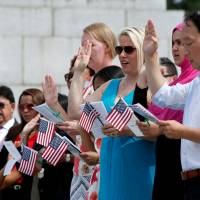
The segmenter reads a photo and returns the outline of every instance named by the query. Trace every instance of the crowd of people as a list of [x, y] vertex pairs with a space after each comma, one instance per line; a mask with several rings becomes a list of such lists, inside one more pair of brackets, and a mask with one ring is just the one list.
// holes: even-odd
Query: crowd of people
[[[41, 89], [31, 88], [23, 90], [16, 105], [12, 89], [4, 85], [0, 85], [0, 199], [7, 200], [15, 199], [28, 200], [34, 199], [65, 200], [166, 200], [172, 199], [181, 200], [200, 200], [200, 159], [198, 152], [200, 148], [199, 97], [198, 89], [200, 85], [199, 81], [200, 59], [199, 55], [200, 45], [200, 11], [186, 13], [183, 21], [172, 30], [172, 54], [174, 62], [166, 57], [159, 57], [158, 52], [159, 41], [154, 23], [150, 19], [144, 29], [136, 27], [127, 27], [122, 30], [117, 39], [111, 29], [105, 23], [93, 23], [84, 28], [81, 39], [81, 46], [70, 63], [69, 72], [64, 75], [69, 91], [68, 96], [59, 93], [52, 75], [45, 75]], [[135, 114], [138, 118], [136, 124], [142, 132], [143, 136], [138, 137], [126, 123], [121, 130], [112, 123], [102, 124], [101, 129], [105, 137], [95, 137], [91, 131], [87, 131], [79, 122], [83, 112], [80, 105], [101, 101], [105, 107], [106, 113], [111, 113], [114, 107], [122, 98], [128, 108], [134, 104], [139, 103], [145, 107], [158, 118], [157, 123], [149, 122], [136, 113]], [[55, 124], [56, 133], [62, 137], [66, 137], [79, 148], [80, 152], [78, 156], [67, 150], [63, 154], [55, 166], [40, 157], [46, 148], [37, 142], [41, 116], [33, 107], [45, 103], [63, 121]], [[4, 141], [12, 141], [19, 152], [23, 153], [25, 146], [38, 152], [38, 156], [33, 173], [28, 175], [19, 170], [21, 164], [17, 161], [8, 175], [4, 174], [7, 162], [13, 159], [4, 145]], [[14, 113], [17, 106], [20, 118], [20, 123], [15, 119]], [[120, 67], [112, 64], [116, 55], [119, 59]], [[180, 73], [177, 72], [177, 65], [180, 69]]]

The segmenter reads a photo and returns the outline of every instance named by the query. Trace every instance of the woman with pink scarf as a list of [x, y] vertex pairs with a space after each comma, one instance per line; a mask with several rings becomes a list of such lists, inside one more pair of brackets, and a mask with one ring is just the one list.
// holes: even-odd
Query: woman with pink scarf
[[[154, 183], [153, 195], [152, 200], [167, 200], [171, 199], [182, 200], [184, 199], [183, 192], [183, 183], [181, 177], [181, 173], [180, 148], [180, 140], [171, 139], [167, 138], [163, 135], [161, 135], [161, 132], [157, 130], [156, 132], [150, 127], [148, 131], [146, 128], [145, 132], [152, 131], [152, 135], [153, 134], [157, 136], [156, 149], [156, 169]], [[168, 85], [174, 85], [178, 83], [183, 84], [187, 83], [191, 81], [197, 76], [198, 72], [192, 68], [192, 66], [187, 57], [185, 57], [183, 43], [182, 45], [181, 36], [183, 27], [183, 23], [176, 26], [173, 30], [172, 35], [172, 52], [175, 64], [181, 68], [181, 72], [179, 77]], [[181, 110], [179, 111], [166, 108], [167, 109], [162, 109], [153, 104], [149, 105], [149, 110], [161, 120], [175, 120], [182, 123], [183, 115], [183, 111]], [[141, 130], [143, 130], [144, 123], [139, 123]]]

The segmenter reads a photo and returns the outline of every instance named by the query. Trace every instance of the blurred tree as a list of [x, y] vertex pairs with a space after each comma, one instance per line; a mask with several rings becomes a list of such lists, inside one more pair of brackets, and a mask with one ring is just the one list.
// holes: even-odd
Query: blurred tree
[[200, 0], [167, 0], [167, 9], [176, 9], [191, 10], [196, 10], [200, 9]]

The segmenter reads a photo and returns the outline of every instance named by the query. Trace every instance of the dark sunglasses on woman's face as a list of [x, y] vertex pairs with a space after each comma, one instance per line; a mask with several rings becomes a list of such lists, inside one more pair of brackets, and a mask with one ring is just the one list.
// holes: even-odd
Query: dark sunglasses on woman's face
[[19, 104], [19, 106], [18, 106], [20, 111], [21, 111], [25, 110], [23, 109], [32, 110], [34, 106], [35, 105], [31, 103], [29, 104]]
[[135, 50], [137, 48], [135, 48], [131, 46], [116, 46], [115, 48], [116, 54], [120, 55], [122, 53], [123, 49], [125, 53], [128, 54], [132, 54]]

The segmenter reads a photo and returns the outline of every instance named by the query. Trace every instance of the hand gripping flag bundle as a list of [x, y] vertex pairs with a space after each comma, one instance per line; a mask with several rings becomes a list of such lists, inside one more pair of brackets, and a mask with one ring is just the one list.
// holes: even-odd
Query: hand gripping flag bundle
[[23, 144], [22, 149], [23, 150], [22, 157], [20, 163], [20, 165], [18, 170], [21, 172], [30, 176], [32, 176], [34, 169], [38, 153], [37, 151], [28, 147], [24, 145]]
[[88, 132], [90, 132], [95, 119], [99, 117], [100, 115], [96, 110], [91, 104], [87, 102], [84, 107], [83, 110], [82, 114], [81, 115], [80, 121], [79, 122], [80, 126]]
[[132, 109], [128, 107], [122, 98], [119, 99], [119, 100], [113, 108], [111, 112], [110, 112], [106, 118], [107, 121], [111, 123], [114, 127], [120, 131], [124, 128], [131, 118], [133, 113]]
[[56, 133], [54, 137], [48, 146], [44, 151], [42, 154], [42, 157], [46, 160], [51, 164], [55, 166], [57, 164], [61, 157], [67, 149], [68, 145], [63, 139], [61, 136]]
[[54, 123], [47, 120], [43, 118], [40, 118], [39, 125], [39, 129], [37, 139], [36, 143], [37, 142], [39, 144], [43, 145], [43, 146], [47, 147], [48, 145], [52, 139], [55, 132], [55, 125]]

